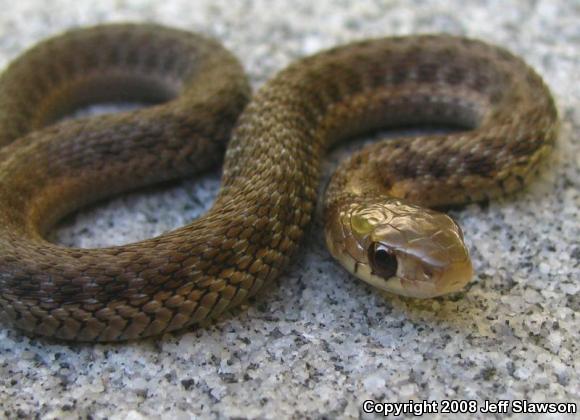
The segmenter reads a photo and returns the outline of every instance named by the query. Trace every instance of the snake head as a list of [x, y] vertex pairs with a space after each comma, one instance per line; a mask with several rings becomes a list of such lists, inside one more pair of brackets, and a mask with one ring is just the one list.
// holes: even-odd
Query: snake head
[[[471, 262], [460, 227], [446, 214], [409, 204], [397, 199], [388, 199], [377, 203], [353, 203], [343, 208], [328, 220], [326, 235], [328, 245], [334, 257], [353, 274], [370, 284], [383, 290], [401, 295], [419, 298], [429, 298], [458, 291], [463, 288], [473, 275]], [[343, 244], [337, 247], [337, 241]]]

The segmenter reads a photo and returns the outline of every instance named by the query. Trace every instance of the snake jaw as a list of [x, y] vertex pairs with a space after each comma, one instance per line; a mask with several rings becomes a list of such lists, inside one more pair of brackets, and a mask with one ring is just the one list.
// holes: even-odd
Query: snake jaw
[[[394, 252], [397, 263], [397, 270], [391, 276], [384, 276], [381, 269], [376, 267], [376, 259], [373, 260], [369, 249], [369, 264], [362, 265], [358, 264], [357, 271], [352, 273], [370, 284], [382, 290], [407, 297], [420, 298], [431, 298], [460, 291], [469, 281], [473, 274], [471, 262], [469, 259], [462, 262], [452, 262], [443, 266], [437, 266], [429, 264], [417, 258], [401, 252]], [[371, 249], [383, 248], [386, 246], [374, 244]], [[368, 268], [366, 270], [360, 267]]]
[[431, 298], [460, 291], [469, 281], [472, 277], [473, 273], [470, 259], [460, 262], [451, 262], [442, 266], [432, 265], [424, 261], [414, 257], [402, 254], [398, 256], [399, 266], [396, 276], [386, 279], [382, 289], [405, 296], [417, 298]]

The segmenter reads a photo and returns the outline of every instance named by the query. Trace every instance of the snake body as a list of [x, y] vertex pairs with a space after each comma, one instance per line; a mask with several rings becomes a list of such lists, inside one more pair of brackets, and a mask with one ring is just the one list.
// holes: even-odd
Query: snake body
[[[527, 182], [553, 146], [557, 129], [557, 113], [547, 87], [532, 69], [507, 51], [477, 41], [445, 35], [426, 35], [369, 40], [342, 46], [297, 61], [264, 85], [246, 106], [250, 96], [247, 80], [237, 60], [214, 40], [182, 31], [154, 25], [117, 24], [74, 30], [41, 43], [14, 61], [0, 77], [0, 318], [27, 332], [68, 340], [107, 341], [134, 339], [174, 330], [209, 319], [240, 303], [285, 270], [310, 221], [316, 201], [321, 162], [326, 151], [340, 140], [385, 127], [424, 123], [453, 125], [472, 130], [436, 136], [418, 136], [375, 143], [341, 165], [328, 188], [326, 205], [328, 241], [341, 240], [345, 243], [330, 245], [336, 258], [359, 258], [371, 276], [381, 272], [371, 265], [384, 256], [381, 244], [371, 243], [376, 257], [365, 255], [374, 216], [386, 210], [377, 210], [373, 193], [388, 194], [389, 221], [418, 210], [417, 205], [438, 206], [463, 203], [517, 190]], [[71, 249], [47, 242], [43, 236], [62, 216], [90, 202], [137, 187], [202, 171], [219, 161], [226, 148], [221, 191], [209, 212], [189, 225], [163, 235], [137, 243], [100, 249]], [[71, 110], [90, 103], [123, 100], [153, 102], [152, 107], [111, 115], [56, 121]], [[406, 232], [407, 250], [418, 240]], [[354, 234], [344, 228], [345, 223], [356, 227]], [[440, 237], [437, 227], [429, 235]], [[407, 222], [395, 226], [399, 232]]]

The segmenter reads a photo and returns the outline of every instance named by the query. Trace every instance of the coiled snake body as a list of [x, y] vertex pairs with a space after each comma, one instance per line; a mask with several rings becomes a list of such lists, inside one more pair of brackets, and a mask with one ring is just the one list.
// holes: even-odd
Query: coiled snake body
[[[551, 96], [539, 76], [519, 59], [503, 49], [472, 40], [443, 35], [375, 39], [335, 48], [298, 61], [284, 70], [262, 88], [246, 107], [251, 91], [237, 60], [215, 41], [183, 31], [152, 25], [118, 24], [75, 30], [41, 43], [13, 62], [0, 79], [0, 316], [6, 322], [33, 333], [70, 340], [101, 341], [133, 339], [178, 329], [213, 317], [243, 301], [285, 269], [313, 214], [322, 156], [336, 141], [385, 127], [413, 124], [446, 124], [472, 130], [448, 134], [411, 137], [376, 143], [342, 164], [327, 190], [327, 238], [332, 252], [349, 270], [381, 288], [413, 296], [433, 296], [459, 289], [471, 276], [471, 266], [459, 229], [447, 216], [417, 207], [457, 204], [514, 191], [526, 183], [554, 144], [558, 118]], [[162, 180], [190, 175], [218, 162], [243, 107], [227, 148], [223, 172], [223, 184], [212, 210], [195, 222], [164, 235], [137, 243], [101, 249], [71, 249], [47, 242], [42, 236], [63, 215], [100, 198]], [[88, 103], [123, 100], [155, 102], [151, 107], [123, 113], [55, 122], [62, 116]]]

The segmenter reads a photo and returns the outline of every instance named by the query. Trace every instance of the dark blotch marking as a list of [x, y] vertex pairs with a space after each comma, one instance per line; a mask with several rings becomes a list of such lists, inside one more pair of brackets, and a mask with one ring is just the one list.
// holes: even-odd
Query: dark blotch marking
[[424, 63], [420, 65], [419, 64], [417, 73], [419, 82], [428, 82], [426, 83], [432, 82], [436, 79], [438, 71], [438, 66], [434, 63]]
[[452, 67], [447, 73], [445, 77], [446, 82], [451, 85], [458, 85], [463, 82], [466, 73], [465, 70], [459, 67]]
[[469, 173], [478, 175], [483, 176], [489, 176], [495, 171], [496, 167], [496, 159], [492, 156], [484, 156], [476, 155], [469, 153], [462, 157], [462, 160], [466, 169]]
[[483, 74], [478, 74], [475, 78], [472, 85], [473, 89], [480, 93], [485, 91], [489, 85], [490, 83], [490, 78]]
[[401, 84], [407, 79], [408, 75], [408, 69], [403, 67], [402, 67], [395, 69], [393, 72], [392, 83], [395, 85]]
[[449, 167], [447, 164], [447, 160], [443, 161], [436, 159], [434, 159], [430, 162], [429, 167], [429, 173], [435, 178], [444, 178], [448, 176], [449, 172]]

